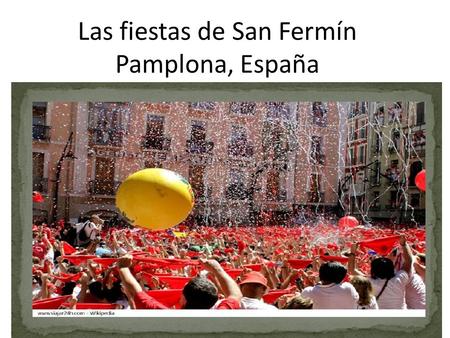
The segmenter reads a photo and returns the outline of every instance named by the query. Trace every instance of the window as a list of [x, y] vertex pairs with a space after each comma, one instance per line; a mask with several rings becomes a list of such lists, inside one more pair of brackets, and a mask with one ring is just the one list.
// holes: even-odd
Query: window
[[198, 197], [197, 198], [201, 197], [205, 197], [205, 193], [206, 191], [204, 182], [205, 170], [205, 166], [203, 165], [190, 165], [189, 168], [189, 182], [194, 192], [194, 196]]
[[425, 109], [424, 102], [419, 102], [421, 103], [417, 103], [416, 108], [416, 125], [421, 125], [425, 123]]
[[43, 192], [47, 192], [47, 181], [44, 177], [44, 153], [37, 152], [33, 152], [32, 158], [33, 166], [32, 170], [33, 178], [32, 176], [33, 184], [33, 191]]
[[358, 163], [360, 164], [364, 164], [365, 162], [365, 146], [359, 146], [358, 149]]
[[255, 114], [256, 104], [255, 102], [234, 102], [232, 103], [231, 104], [231, 110], [233, 113], [245, 115], [253, 115]]
[[409, 186], [415, 186], [415, 180], [416, 176], [423, 168], [422, 162], [418, 161], [411, 163], [410, 169], [409, 182]]
[[371, 204], [373, 208], [379, 208], [380, 204], [379, 202], [380, 200], [379, 201], [380, 196], [380, 192], [378, 191], [374, 191], [372, 196], [372, 200]]
[[374, 149], [377, 154], [379, 154], [381, 153], [382, 145], [382, 139], [380, 134], [378, 133], [376, 133], [375, 136], [375, 145]]
[[402, 118], [402, 106], [401, 102], [396, 102], [388, 108], [388, 113], [389, 123], [391, 123], [395, 121], [398, 122], [400, 122]]
[[384, 124], [384, 119], [385, 115], [384, 106], [379, 106], [376, 111], [374, 115], [374, 124], [378, 126], [383, 126]]
[[311, 137], [310, 156], [310, 162], [313, 164], [324, 164], [325, 158], [322, 148], [322, 137], [317, 136], [313, 136]]
[[32, 107], [32, 120], [33, 118], [32, 132], [33, 140], [48, 141], [50, 137], [49, 136], [49, 131], [50, 127], [46, 125], [47, 102], [33, 102]]
[[226, 193], [227, 198], [233, 200], [242, 200], [246, 198], [247, 194], [245, 186], [245, 177], [244, 173], [241, 169], [233, 168], [230, 170], [228, 184], [227, 188]]
[[309, 197], [308, 199], [310, 203], [314, 203], [323, 202], [323, 194], [321, 191], [321, 182], [322, 178], [320, 174], [316, 173], [311, 173], [309, 180], [309, 194], [308, 192]]
[[211, 101], [202, 101], [198, 102], [192, 102], [191, 101], [190, 106], [192, 109], [201, 110], [209, 110], [207, 111], [213, 110], [215, 109], [216, 103]]
[[328, 111], [325, 104], [321, 102], [313, 102], [312, 107], [311, 115], [313, 124], [323, 127], [327, 125], [327, 117]]
[[91, 191], [93, 194], [104, 195], [114, 195], [115, 191], [114, 173], [115, 171], [115, 158], [108, 158], [96, 157], [95, 162], [95, 179], [91, 183]]
[[231, 133], [230, 143], [228, 149], [229, 155], [236, 156], [251, 156], [253, 155], [252, 151], [254, 150], [250, 147], [247, 141], [247, 131], [245, 127], [241, 126], [232, 126]]
[[397, 152], [399, 151], [400, 139], [400, 132], [398, 129], [394, 129], [393, 131], [392, 129], [392, 135], [391, 133], [392, 140], [391, 140], [388, 148], [391, 153]]
[[169, 150], [170, 146], [171, 139], [164, 136], [164, 128], [165, 120], [164, 116], [154, 115], [148, 115], [147, 120], [147, 126], [146, 133], [144, 137], [143, 144], [144, 148], [147, 148], [166, 151]]
[[195, 121], [195, 120], [191, 122], [191, 140], [195, 141], [196, 142], [201, 142], [206, 140], [206, 122], [202, 121]]
[[375, 171], [373, 176], [372, 177], [372, 183], [373, 185], [377, 185], [380, 184], [381, 174], [381, 163], [378, 161], [376, 161], [375, 164]]
[[351, 126], [350, 124], [349, 131], [349, 141], [351, 141], [355, 140], [355, 128], [353, 124]]
[[120, 146], [122, 145], [123, 137], [128, 127], [130, 111], [129, 103], [99, 102], [90, 103], [89, 110], [89, 123], [90, 127], [93, 132], [93, 139], [94, 143], [103, 145]]
[[33, 126], [34, 125], [46, 125], [46, 124], [47, 102], [33, 102], [32, 107]]
[[281, 118], [290, 119], [293, 115], [291, 110], [289, 104], [285, 102], [267, 102], [266, 106], [267, 106], [268, 111], [267, 112], [267, 117], [270, 118]]
[[348, 157], [349, 163], [350, 165], [354, 165], [355, 164], [354, 157], [354, 151], [353, 147], [349, 149], [348, 153], [349, 159]]
[[165, 120], [164, 116], [154, 115], [148, 115], [147, 122], [147, 127], [146, 134], [150, 136], [163, 136], [164, 132], [164, 120]]
[[352, 118], [358, 115], [365, 114], [367, 113], [367, 102], [353, 102], [351, 105], [350, 111], [348, 117], [351, 118]]
[[366, 138], [366, 127], [365, 125], [359, 129], [359, 138], [362, 139]]
[[280, 187], [279, 182], [280, 184], [280, 175], [279, 171], [274, 170], [270, 170], [267, 175], [266, 188], [266, 196], [267, 200], [272, 201], [276, 201], [278, 198]]

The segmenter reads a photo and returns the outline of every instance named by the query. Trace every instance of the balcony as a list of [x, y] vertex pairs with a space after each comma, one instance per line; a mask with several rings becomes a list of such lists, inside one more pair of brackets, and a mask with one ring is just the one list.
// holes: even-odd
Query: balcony
[[92, 131], [92, 140], [93, 144], [98, 145], [112, 146], [117, 147], [121, 147], [123, 143], [123, 139], [124, 131], [120, 130], [112, 129], [105, 129], [93, 128]]
[[252, 157], [254, 154], [254, 147], [251, 145], [245, 142], [236, 142], [232, 143], [228, 143], [228, 156], [245, 157]]
[[32, 129], [32, 134], [33, 140], [45, 141], [49, 141], [50, 139], [50, 126], [35, 124], [33, 124]]
[[141, 146], [146, 150], [150, 150], [169, 151], [170, 149], [171, 143], [171, 139], [170, 137], [162, 136], [157, 136], [147, 135], [142, 137]]
[[114, 196], [121, 182], [117, 181], [97, 180], [92, 180], [90, 181], [89, 182], [89, 193], [92, 195], [99, 195]]
[[47, 193], [48, 191], [48, 178], [37, 177], [33, 177], [33, 191], [36, 191], [42, 193]]
[[191, 139], [186, 141], [186, 149], [188, 153], [195, 154], [200, 154], [211, 155], [214, 147], [214, 142], [210, 141], [194, 140]]
[[325, 198], [325, 196], [324, 192], [319, 192], [311, 191], [309, 192], [308, 193], [308, 202], [311, 203], [324, 203], [325, 201], [324, 196]]

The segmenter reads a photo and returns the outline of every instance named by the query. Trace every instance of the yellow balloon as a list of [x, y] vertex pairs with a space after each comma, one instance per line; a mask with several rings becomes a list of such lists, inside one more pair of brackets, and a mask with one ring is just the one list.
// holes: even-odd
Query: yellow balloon
[[131, 221], [133, 225], [155, 230], [166, 229], [176, 225], [185, 220], [191, 211], [194, 205], [194, 196], [190, 184], [180, 175], [172, 171], [160, 168], [147, 168], [139, 171], [131, 175], [124, 180], [119, 187], [116, 196], [116, 205], [123, 215]]

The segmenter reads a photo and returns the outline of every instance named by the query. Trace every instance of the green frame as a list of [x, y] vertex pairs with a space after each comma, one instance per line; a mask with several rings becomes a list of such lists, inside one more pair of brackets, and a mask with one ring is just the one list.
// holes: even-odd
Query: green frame
[[[441, 221], [442, 157], [441, 153], [442, 127], [442, 83], [436, 83], [12, 83], [12, 220], [11, 226], [12, 238], [11, 244], [12, 266], [12, 324], [13, 336], [30, 337], [45, 335], [49, 337], [60, 337], [63, 332], [66, 337], [116, 337], [132, 334], [136, 337], [154, 335], [160, 337], [169, 337], [181, 335], [188, 337], [202, 337], [217, 331], [224, 337], [235, 336], [251, 337], [257, 335], [285, 337], [344, 337], [352, 335], [372, 337], [384, 336], [395, 337], [440, 337], [442, 326], [442, 260]], [[329, 100], [352, 101], [360, 100], [373, 101], [406, 100], [426, 102], [427, 143], [426, 148], [427, 178], [426, 210], [427, 228], [427, 314], [425, 318], [403, 317], [399, 318], [371, 317], [358, 318], [318, 317], [273, 318], [267, 317], [239, 318], [220, 317], [206, 318], [169, 317], [133, 318], [32, 318], [30, 291], [31, 267], [31, 231], [26, 231], [30, 228], [32, 216], [31, 184], [31, 102], [36, 101], [90, 101], [94, 100], [135, 101], [186, 101], [203, 100], [226, 101], [235, 100], [324, 101]]]

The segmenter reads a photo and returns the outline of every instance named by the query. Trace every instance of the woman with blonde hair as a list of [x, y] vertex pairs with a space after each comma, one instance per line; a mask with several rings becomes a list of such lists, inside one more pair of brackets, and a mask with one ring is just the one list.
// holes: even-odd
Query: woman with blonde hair
[[352, 276], [350, 282], [354, 287], [359, 294], [359, 298], [358, 305], [357, 309], [378, 309], [378, 305], [375, 297], [373, 294], [373, 289], [372, 285], [370, 281], [367, 277], [361, 276]]

